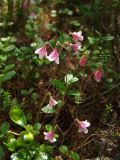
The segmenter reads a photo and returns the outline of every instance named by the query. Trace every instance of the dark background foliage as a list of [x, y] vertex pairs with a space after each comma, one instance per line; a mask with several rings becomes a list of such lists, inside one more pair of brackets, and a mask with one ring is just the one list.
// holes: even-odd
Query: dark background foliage
[[[36, 120], [44, 125], [45, 123], [57, 124], [59, 127], [58, 132], [60, 136], [58, 143], [55, 147], [62, 145], [62, 144], [67, 145], [70, 150], [78, 152], [83, 159], [88, 158], [93, 158], [99, 156], [105, 156], [119, 159], [120, 155], [119, 150], [120, 152], [120, 124], [119, 120], [120, 110], [120, 99], [119, 95], [120, 79], [120, 0], [37, 0], [1, 0], [0, 3], [0, 120], [1, 126], [4, 121], [9, 121], [11, 124], [11, 130], [20, 131], [19, 127], [10, 122], [9, 114], [10, 108], [16, 105], [23, 110], [29, 122], [33, 125]], [[84, 93], [79, 93], [80, 84], [79, 82], [71, 85], [64, 96], [64, 106], [58, 114], [52, 115], [41, 113], [43, 112], [38, 113], [39, 108], [44, 98], [46, 92], [48, 89], [56, 99], [63, 99], [63, 96], [60, 92], [61, 89], [59, 85], [52, 82], [50, 75], [52, 75], [52, 81], [55, 79], [64, 81], [64, 77], [68, 72], [79, 77], [81, 82], [81, 77], [82, 71], [77, 64], [77, 59], [73, 57], [70, 61], [74, 64], [76, 69], [72, 71], [66, 67], [67, 65], [66, 51], [63, 50], [63, 54], [61, 56], [61, 64], [57, 66], [40, 59], [34, 54], [35, 50], [43, 45], [47, 40], [53, 47], [56, 39], [57, 40], [62, 43], [68, 38], [66, 34], [81, 30], [84, 36], [83, 46], [84, 46], [80, 53], [80, 58], [83, 53], [87, 53], [89, 56], [88, 68], [86, 70], [86, 74], [93, 72], [102, 62], [103, 75], [101, 83], [96, 83], [92, 78], [85, 83]], [[81, 136], [77, 131], [77, 127], [73, 123], [75, 118], [82, 120], [88, 119], [91, 123], [90, 131], [89, 134]], [[1, 139], [1, 145], [4, 149], [4, 158], [5, 160], [9, 159], [11, 153], [7, 151], [6, 147], [2, 143], [3, 140]], [[47, 105], [48, 98], [42, 103]], [[42, 137], [41, 136], [36, 140], [41, 141]], [[34, 18], [30, 15], [34, 12]], [[64, 131], [64, 136], [60, 131]], [[54, 156], [58, 155], [55, 151]]]

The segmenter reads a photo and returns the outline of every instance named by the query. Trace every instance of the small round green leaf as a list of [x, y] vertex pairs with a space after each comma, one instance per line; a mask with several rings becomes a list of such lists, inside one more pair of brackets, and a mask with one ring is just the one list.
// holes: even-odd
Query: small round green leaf
[[55, 108], [51, 107], [48, 105], [44, 107], [41, 109], [44, 113], [55, 113], [56, 112]]
[[45, 127], [48, 132], [52, 131], [53, 129], [54, 128], [50, 125], [48, 123]]
[[17, 124], [23, 127], [25, 127], [26, 124], [27, 126], [27, 122], [23, 112], [19, 107], [15, 106], [13, 107], [12, 107], [9, 114], [12, 121]]
[[71, 151], [70, 154], [70, 158], [73, 160], [80, 160], [80, 157], [78, 153]]
[[4, 122], [0, 127], [0, 137], [7, 133], [7, 132], [9, 129], [9, 123], [8, 122]]
[[63, 145], [61, 147], [60, 145], [59, 151], [64, 154], [68, 153], [68, 147]]
[[16, 74], [17, 73], [13, 70], [11, 71], [10, 71], [4, 74], [2, 80], [2, 82], [5, 82], [11, 80]]

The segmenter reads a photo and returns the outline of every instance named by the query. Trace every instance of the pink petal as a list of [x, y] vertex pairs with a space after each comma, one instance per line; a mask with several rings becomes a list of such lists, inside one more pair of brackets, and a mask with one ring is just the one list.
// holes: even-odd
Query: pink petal
[[79, 128], [78, 132], [79, 132], [82, 133], [80, 132], [88, 133], [88, 129], [86, 128]]
[[47, 135], [47, 132], [44, 132], [44, 135]]
[[84, 128], [83, 131], [86, 135], [88, 133], [88, 129], [86, 128]]
[[76, 45], [72, 45], [72, 47], [73, 51], [77, 52], [79, 49], [79, 47], [75, 44]]
[[37, 49], [36, 51], [35, 49], [35, 54], [39, 54], [39, 50], [41, 49]]
[[53, 53], [52, 51], [48, 57], [47, 55], [47, 59], [50, 61], [54, 61], [55, 59], [54, 54], [54, 50]]
[[87, 59], [86, 55], [83, 55], [80, 59], [79, 63], [81, 67], [85, 67], [87, 63]]
[[102, 77], [102, 71], [100, 69], [98, 70], [94, 73], [94, 77], [97, 82], [100, 82]]
[[55, 137], [54, 139], [55, 133], [52, 131], [48, 132], [44, 132], [45, 138], [45, 140], [48, 140], [53, 143], [54, 142], [56, 141]]
[[79, 123], [81, 128], [85, 128], [90, 126], [90, 123], [86, 120], [87, 121], [82, 121]]
[[30, 17], [31, 18], [36, 19], [37, 17], [37, 15], [33, 12], [31, 12]]
[[56, 63], [59, 64], [59, 58], [58, 56], [55, 60]]
[[57, 49], [54, 49], [47, 58], [48, 58], [49, 61], [55, 61], [58, 65], [59, 63], [59, 55]]
[[80, 133], [83, 132], [83, 129], [79, 127], [78, 133], [79, 131]]
[[79, 32], [75, 32], [71, 33], [74, 41], [77, 42], [79, 41], [77, 40], [83, 41], [84, 37], [82, 36], [82, 32], [80, 30]]
[[79, 50], [80, 50], [81, 46], [81, 43], [78, 43], [74, 44], [70, 44], [70, 45], [75, 53], [76, 52]]
[[49, 141], [52, 143], [56, 142], [56, 139], [54, 138]]
[[38, 49], [35, 51], [35, 54], [39, 54], [39, 58], [41, 59], [45, 56], [46, 57], [47, 56], [47, 52], [45, 47], [42, 47]]
[[59, 103], [51, 97], [50, 96], [49, 104], [50, 106], [54, 106]]

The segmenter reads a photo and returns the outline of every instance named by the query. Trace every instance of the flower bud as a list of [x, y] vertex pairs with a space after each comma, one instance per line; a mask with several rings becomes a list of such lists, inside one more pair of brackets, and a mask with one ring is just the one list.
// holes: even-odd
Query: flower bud
[[81, 67], [85, 67], [87, 63], [87, 56], [85, 55], [83, 55], [80, 59], [79, 63]]
[[100, 82], [102, 77], [102, 73], [101, 69], [99, 69], [95, 71], [94, 76], [95, 80], [98, 82]]

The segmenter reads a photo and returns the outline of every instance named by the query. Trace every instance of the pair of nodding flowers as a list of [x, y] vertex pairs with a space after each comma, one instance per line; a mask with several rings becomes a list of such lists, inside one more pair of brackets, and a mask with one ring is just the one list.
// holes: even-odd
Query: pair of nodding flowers
[[[43, 59], [41, 58], [45, 57], [50, 61], [55, 61], [55, 63], [59, 64], [59, 54], [56, 48], [54, 49], [53, 50], [49, 55], [48, 57], [47, 54], [48, 54], [45, 46], [44, 46], [40, 48], [39, 48], [34, 52], [37, 54], [38, 54], [40, 59]], [[70, 46], [72, 47], [73, 51], [77, 52], [81, 47], [81, 43], [78, 41], [83, 41], [83, 39], [82, 32], [80, 31], [78, 32], [69, 33], [72, 35], [73, 39], [76, 43], [74, 44], [69, 43]]]
[[[79, 127], [78, 131], [81, 132], [86, 133], [84, 134], [88, 133], [88, 129], [86, 129], [90, 126], [90, 122], [86, 121], [88, 120], [83, 121], [79, 121], [77, 118], [78, 127]], [[57, 138], [56, 140], [55, 132], [56, 131], [52, 130], [48, 132], [44, 132], [45, 138], [43, 139], [50, 141], [52, 143], [56, 142]], [[54, 99], [53, 99], [52, 95], [49, 100], [49, 105], [48, 103], [49, 107], [53, 107], [57, 105], [59, 103]]]

